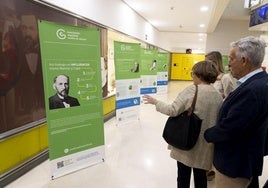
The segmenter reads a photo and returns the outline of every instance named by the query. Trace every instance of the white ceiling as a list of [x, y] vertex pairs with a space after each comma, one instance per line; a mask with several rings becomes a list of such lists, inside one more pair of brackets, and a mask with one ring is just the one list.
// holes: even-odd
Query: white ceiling
[[[203, 50], [206, 42], [206, 34], [214, 31], [220, 19], [247, 20], [249, 20], [249, 9], [244, 9], [244, 0], [122, 0], [124, 2], [161, 32], [168, 32], [168, 37], [167, 35], [168, 40], [176, 41], [179, 46], [184, 45], [186, 49], [189, 45], [193, 50]], [[201, 11], [200, 9], [205, 6], [208, 8], [207, 11]], [[205, 27], [199, 27], [202, 23]]]

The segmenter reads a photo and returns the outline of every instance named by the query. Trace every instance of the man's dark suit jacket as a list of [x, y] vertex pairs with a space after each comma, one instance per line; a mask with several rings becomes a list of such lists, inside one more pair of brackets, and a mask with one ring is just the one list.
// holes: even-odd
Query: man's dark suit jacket
[[65, 108], [64, 103], [63, 105], [63, 101], [69, 104], [71, 106], [69, 107], [76, 106], [80, 106], [80, 105], [77, 99], [73, 97], [71, 97], [69, 96], [64, 98], [64, 100], [60, 99], [56, 93], [55, 95], [50, 97], [49, 100], [49, 109]]
[[245, 82], [242, 84], [227, 97], [224, 102], [219, 113], [219, 118], [216, 126], [208, 129], [204, 134], [206, 141], [214, 143], [215, 147], [214, 156], [214, 165], [218, 171], [227, 176], [235, 178], [235, 177], [250, 178], [254, 176], [260, 176], [262, 173], [264, 151], [268, 126], [265, 122], [268, 116], [268, 77], [267, 73], [263, 71], [251, 77]]
[[[268, 130], [267, 130], [267, 135], [266, 135], [267, 137], [266, 137], [265, 150], [264, 150], [264, 154], [266, 156], [268, 155]], [[267, 117], [266, 124], [268, 124], [268, 118]], [[267, 125], [268, 126], [268, 125]]]

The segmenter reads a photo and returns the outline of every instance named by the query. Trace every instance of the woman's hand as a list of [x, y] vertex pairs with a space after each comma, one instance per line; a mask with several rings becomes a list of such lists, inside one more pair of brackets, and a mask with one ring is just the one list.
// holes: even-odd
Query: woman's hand
[[144, 103], [147, 104], [154, 104], [155, 105], [157, 101], [156, 99], [148, 95], [144, 95], [143, 98]]

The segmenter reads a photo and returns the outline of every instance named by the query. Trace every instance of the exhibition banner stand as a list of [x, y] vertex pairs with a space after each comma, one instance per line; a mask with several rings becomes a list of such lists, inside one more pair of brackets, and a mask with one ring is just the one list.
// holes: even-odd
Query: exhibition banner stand
[[141, 97], [146, 94], [156, 94], [157, 92], [157, 68], [158, 64], [157, 59], [157, 55], [158, 51], [153, 49], [146, 49], [142, 48], [140, 50], [141, 64], [140, 68], [141, 72], [140, 78], [141, 80], [140, 87], [140, 91]]
[[101, 83], [100, 42], [100, 34], [98, 30], [90, 28], [69, 26], [41, 20], [38, 22], [40, 41], [45, 97], [46, 114], [48, 129], [49, 151], [49, 156], [52, 172], [52, 179], [62, 176], [66, 174], [89, 166], [100, 162], [104, 160], [104, 131], [102, 93]]
[[130, 121], [139, 120], [140, 104], [140, 45], [136, 43], [128, 43], [114, 41], [114, 56], [115, 68], [116, 90], [116, 118], [118, 124], [124, 124]]
[[168, 78], [169, 62], [169, 58], [168, 53], [158, 52], [157, 57], [157, 93], [159, 94], [163, 94], [168, 92]]

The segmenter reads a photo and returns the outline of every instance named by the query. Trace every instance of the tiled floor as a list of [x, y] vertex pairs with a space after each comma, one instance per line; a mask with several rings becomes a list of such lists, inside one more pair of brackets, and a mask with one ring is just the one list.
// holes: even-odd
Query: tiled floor
[[[44, 162], [20, 178], [8, 185], [6, 188], [176, 188], [176, 161], [169, 157], [169, 152], [167, 149], [167, 145], [161, 136], [164, 124], [168, 117], [155, 111], [155, 106], [142, 104], [140, 108], [141, 112], [139, 121], [126, 125], [117, 126], [114, 117], [105, 123], [105, 148], [106, 158], [105, 162], [86, 168], [53, 180], [51, 180], [51, 174], [48, 160]], [[156, 95], [157, 98], [165, 101], [170, 102], [176, 97], [177, 93], [192, 82], [173, 81], [169, 83], [169, 94]], [[268, 178], [268, 156], [265, 160], [263, 175], [259, 178], [261, 187]], [[208, 183], [208, 188], [215, 188], [214, 181]], [[191, 184], [193, 188], [193, 180]]]

